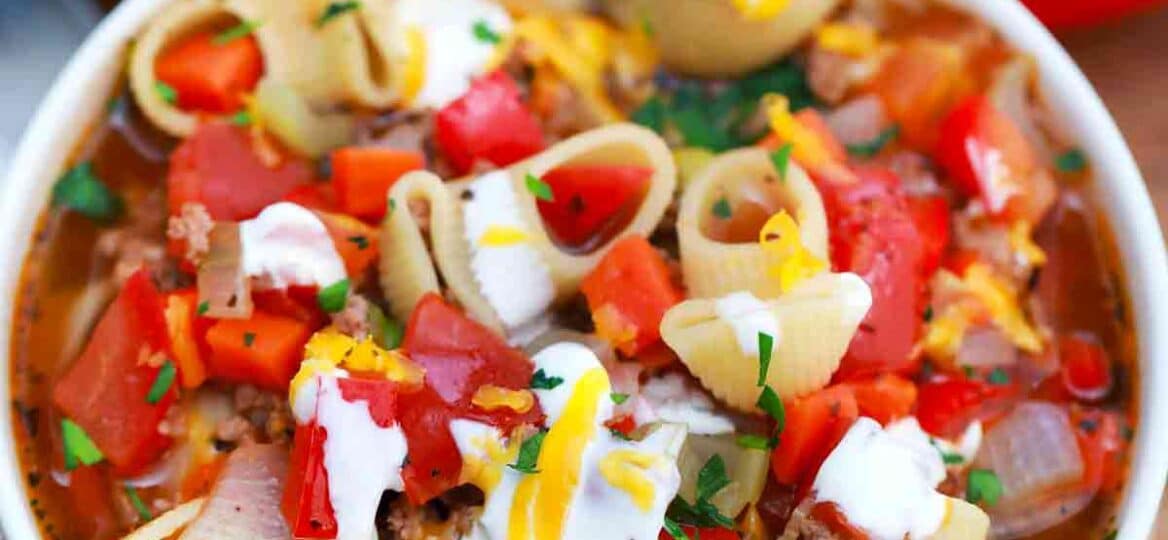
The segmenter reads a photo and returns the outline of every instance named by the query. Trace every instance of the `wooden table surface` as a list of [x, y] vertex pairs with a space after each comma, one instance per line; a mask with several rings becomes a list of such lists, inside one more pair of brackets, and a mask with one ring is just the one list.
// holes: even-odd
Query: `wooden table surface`
[[[1101, 28], [1076, 32], [1060, 36], [1061, 40], [1095, 86], [1120, 127], [1139, 164], [1156, 207], [1163, 233], [1168, 222], [1168, 57], [1168, 8], [1160, 10]], [[1168, 540], [1168, 493], [1162, 502], [1156, 528], [1151, 539]]]

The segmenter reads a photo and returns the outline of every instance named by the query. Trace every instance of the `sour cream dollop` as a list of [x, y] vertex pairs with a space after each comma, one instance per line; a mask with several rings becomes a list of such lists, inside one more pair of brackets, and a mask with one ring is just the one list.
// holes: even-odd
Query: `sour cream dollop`
[[345, 266], [326, 227], [319, 217], [311, 211], [294, 203], [280, 202], [268, 206], [254, 218], [240, 223], [239, 230], [242, 252], [243, 271], [250, 277], [257, 278], [263, 284], [276, 289], [286, 288], [292, 285], [326, 287], [346, 278]]

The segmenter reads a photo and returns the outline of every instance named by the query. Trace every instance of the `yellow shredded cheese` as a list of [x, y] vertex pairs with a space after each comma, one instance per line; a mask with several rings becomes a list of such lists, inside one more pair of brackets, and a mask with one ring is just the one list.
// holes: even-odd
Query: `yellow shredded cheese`
[[832, 161], [831, 153], [825, 143], [821, 140], [819, 135], [799, 122], [790, 111], [789, 101], [787, 97], [777, 94], [769, 94], [763, 97], [763, 102], [772, 130], [779, 139], [792, 145], [792, 155], [803, 166], [814, 169]]
[[981, 262], [970, 265], [966, 270], [963, 281], [971, 293], [980, 300], [989, 311], [994, 322], [1011, 340], [1019, 348], [1030, 353], [1040, 353], [1043, 346], [1041, 337], [1029, 323], [1017, 302], [1017, 294], [1009, 284], [994, 275], [989, 266]]
[[745, 18], [749, 20], [766, 20], [775, 18], [788, 8], [791, 0], [733, 0], [734, 5]]
[[923, 350], [931, 357], [938, 360], [946, 360], [954, 357], [962, 344], [964, 336], [969, 327], [975, 315], [963, 304], [956, 304], [947, 307], [940, 313], [935, 315], [927, 325], [922, 343]]
[[524, 389], [514, 390], [490, 384], [486, 384], [478, 388], [472, 398], [472, 404], [484, 410], [489, 411], [505, 408], [518, 413], [525, 413], [531, 410], [535, 402], [533, 394], [528, 390]]
[[426, 74], [425, 69], [427, 58], [427, 44], [422, 30], [416, 26], [410, 26], [406, 30], [404, 35], [408, 50], [408, 55], [402, 65], [402, 71], [399, 92], [406, 104], [412, 102], [425, 83]]
[[516, 227], [496, 225], [492, 225], [487, 228], [479, 239], [479, 245], [483, 247], [500, 247], [518, 244], [527, 241], [528, 237], [526, 232]]
[[332, 373], [340, 368], [363, 372], [380, 374], [389, 380], [412, 386], [421, 385], [425, 375], [424, 369], [411, 361], [399, 351], [387, 351], [377, 346], [369, 336], [359, 341], [331, 327], [315, 333], [305, 346], [304, 358], [290, 384], [289, 399], [294, 401], [299, 395], [299, 390], [306, 384], [318, 376]]
[[771, 216], [760, 230], [759, 242], [771, 265], [769, 269], [770, 274], [779, 280], [781, 291], [789, 291], [804, 280], [820, 273], [827, 269], [827, 263], [810, 252], [802, 242], [799, 228], [794, 218], [783, 209]]
[[1032, 240], [1032, 225], [1024, 220], [1018, 220], [1011, 224], [1008, 235], [1008, 239], [1015, 255], [1023, 260], [1026, 265], [1034, 267], [1040, 266], [1046, 263], [1047, 259], [1046, 253]]
[[357, 371], [382, 374], [388, 380], [410, 385], [420, 385], [424, 377], [424, 370], [419, 366], [415, 364], [399, 351], [388, 351], [376, 345], [370, 336], [360, 341], [343, 362], [344, 367]]
[[863, 57], [873, 53], [878, 49], [879, 41], [877, 32], [871, 26], [838, 22], [833, 22], [822, 25], [817, 33], [817, 43], [821, 49], [853, 57]]
[[597, 336], [618, 348], [624, 350], [631, 347], [634, 343], [637, 333], [637, 327], [625, 318], [612, 304], [608, 303], [601, 306], [591, 313]]
[[481, 489], [488, 497], [501, 480], [503, 467], [507, 464], [515, 461], [518, 455], [522, 437], [511, 437], [509, 444], [505, 448], [497, 438], [479, 435], [472, 438], [471, 443], [474, 447], [481, 451], [484, 457], [473, 455], [463, 455], [464, 460], [460, 478], [460, 483], [470, 483]]
[[655, 487], [651, 479], [646, 476], [645, 470], [657, 465], [662, 458], [657, 455], [644, 453], [629, 449], [617, 449], [610, 452], [600, 460], [598, 467], [602, 475], [611, 485], [628, 493], [635, 506], [643, 512], [647, 512], [652, 508], [655, 495]]

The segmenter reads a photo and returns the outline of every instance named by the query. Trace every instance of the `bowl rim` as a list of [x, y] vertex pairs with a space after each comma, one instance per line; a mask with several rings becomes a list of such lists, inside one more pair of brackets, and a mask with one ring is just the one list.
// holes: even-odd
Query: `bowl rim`
[[[1137, 360], [1140, 372], [1138, 420], [1126, 492], [1116, 521], [1120, 540], [1147, 539], [1158, 510], [1168, 472], [1168, 410], [1168, 363], [1154, 360], [1168, 358], [1168, 331], [1168, 307], [1168, 257], [1156, 215], [1139, 169], [1120, 132], [1094, 89], [1061, 45], [1017, 0], [940, 0], [978, 16], [995, 28], [1013, 47], [1036, 57], [1043, 91], [1055, 113], [1065, 117], [1085, 153], [1095, 166], [1095, 201], [1115, 235], [1137, 338]], [[12, 158], [0, 199], [0, 287], [0, 361], [0, 418], [12, 419], [9, 371], [11, 337], [19, 283], [41, 213], [48, 205], [49, 191], [103, 107], [124, 58], [126, 46], [156, 11], [172, 0], [125, 0], [95, 28], [65, 66], [37, 110]], [[0, 429], [0, 525], [11, 538], [36, 538], [40, 532], [30, 509], [11, 425]]]

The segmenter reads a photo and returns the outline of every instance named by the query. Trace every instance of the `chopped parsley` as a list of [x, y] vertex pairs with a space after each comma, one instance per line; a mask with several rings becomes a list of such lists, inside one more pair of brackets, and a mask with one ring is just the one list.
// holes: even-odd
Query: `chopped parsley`
[[137, 513], [140, 519], [145, 522], [153, 519], [153, 514], [141, 498], [134, 487], [127, 484], [124, 488], [125, 493], [131, 504]]
[[663, 131], [666, 119], [667, 111], [665, 103], [656, 94], [647, 100], [639, 107], [631, 113], [630, 118], [633, 122], [658, 132]]
[[98, 463], [104, 459], [104, 455], [92, 440], [79, 425], [67, 418], [62, 418], [61, 423], [65, 465], [67, 471], [73, 470], [80, 464], [88, 466]]
[[176, 377], [177, 371], [173, 362], [168, 359], [163, 363], [156, 376], [152, 384], [146, 397], [147, 403], [152, 404], [158, 403], [172, 387]]
[[554, 201], [554, 196], [551, 187], [546, 182], [530, 173], [526, 173], [525, 180], [526, 189], [535, 197], [540, 200], [548, 202]]
[[768, 450], [773, 448], [772, 438], [751, 434], [745, 434], [737, 437], [736, 441], [738, 445], [743, 448], [749, 449]]
[[252, 347], [256, 338], [256, 334], [253, 332], [245, 332], [243, 335], [243, 342], [246, 347]]
[[245, 20], [239, 24], [222, 32], [211, 38], [214, 45], [224, 45], [236, 40], [247, 36], [253, 33], [255, 29], [260, 26], [260, 22], [253, 20]]
[[771, 161], [779, 175], [780, 180], [785, 181], [789, 165], [790, 157], [793, 147], [792, 143], [786, 143], [770, 154]]
[[934, 309], [931, 305], [927, 305], [925, 309], [922, 316], [925, 323], [931, 322], [934, 316]]
[[487, 21], [480, 19], [473, 24], [472, 30], [475, 38], [481, 42], [493, 44], [499, 44], [502, 40], [501, 36], [491, 28]]
[[633, 440], [627, 435], [623, 432], [617, 429], [613, 428], [609, 428], [610, 433], [612, 437], [618, 440], [627, 441]]
[[344, 309], [346, 304], [351, 284], [349, 278], [344, 278], [318, 291], [317, 297], [318, 303], [322, 310], [326, 313], [337, 313]]
[[367, 317], [373, 330], [373, 338], [375, 343], [382, 348], [387, 350], [391, 350], [399, 347], [403, 338], [404, 330], [400, 322], [386, 315], [378, 306], [371, 305], [368, 312]]
[[872, 157], [876, 155], [886, 146], [897, 138], [900, 133], [900, 126], [896, 123], [883, 130], [873, 139], [866, 142], [846, 145], [847, 152], [853, 156], [862, 157]]
[[204, 301], [199, 303], [196, 310], [196, 314], [201, 316], [207, 313], [209, 309], [209, 301]]
[[515, 463], [508, 466], [519, 472], [527, 474], [532, 474], [540, 472], [536, 468], [543, 441], [547, 433], [546, 431], [540, 431], [521, 443], [517, 458]]
[[247, 126], [252, 124], [252, 118], [250, 113], [246, 110], [240, 110], [232, 115], [229, 119], [230, 123], [237, 126]]
[[756, 405], [776, 421], [776, 435], [782, 432], [785, 426], [785, 410], [782, 401], [770, 385], [765, 385], [758, 399]]
[[318, 18], [316, 22], [316, 27], [321, 28], [334, 19], [346, 13], [360, 8], [360, 1], [350, 0], [352, 1], [330, 2]]
[[156, 81], [154, 87], [156, 92], [162, 100], [169, 104], [176, 104], [178, 96], [176, 89], [164, 82], [160, 81]]
[[970, 469], [968, 477], [968, 481], [966, 491], [966, 500], [972, 503], [977, 503], [985, 501], [986, 505], [992, 506], [997, 503], [1002, 494], [1003, 489], [999, 479], [993, 471], [988, 469]]
[[665, 517], [663, 528], [674, 540], [690, 540], [690, 538], [678, 523], [669, 517]]
[[618, 393], [614, 392], [610, 394], [610, 398], [615, 405], [621, 405], [625, 403], [629, 398], [629, 394], [625, 393]]
[[369, 241], [367, 236], [363, 235], [355, 235], [347, 238], [347, 240], [357, 246], [358, 250], [366, 250], [369, 246]]
[[1087, 168], [1087, 161], [1086, 157], [1080, 149], [1073, 148], [1057, 156], [1055, 160], [1056, 168], [1060, 171], [1066, 173], [1076, 173], [1081, 172]]
[[766, 384], [772, 353], [774, 341], [773, 336], [764, 332], [758, 332], [759, 364], [759, 371], [756, 385], [761, 387]]
[[112, 190], [95, 175], [90, 162], [83, 162], [70, 169], [58, 179], [52, 190], [52, 205], [70, 209], [102, 224], [111, 223], [123, 210], [123, 202]]
[[680, 496], [676, 496], [670, 504], [667, 510], [667, 519], [675, 522], [700, 527], [721, 527], [730, 528], [734, 527], [734, 521], [729, 517], [723, 515], [709, 499], [729, 484], [730, 480], [726, 473], [725, 464], [721, 456], [716, 453], [706, 462], [698, 473], [696, 489], [696, 500], [692, 505]]
[[550, 390], [556, 388], [565, 381], [562, 377], [554, 376], [548, 376], [543, 369], [537, 369], [534, 373], [530, 382], [530, 388], [535, 389]]
[[943, 463], [947, 465], [957, 465], [965, 463], [965, 458], [962, 454], [940, 451]]
[[990, 373], [987, 378], [987, 380], [990, 384], [1001, 385], [1009, 384], [1010, 378], [1005, 369], [1001, 367], [995, 367]]
[[729, 219], [732, 215], [732, 210], [729, 202], [724, 196], [713, 204], [712, 211], [713, 215], [721, 219]]

